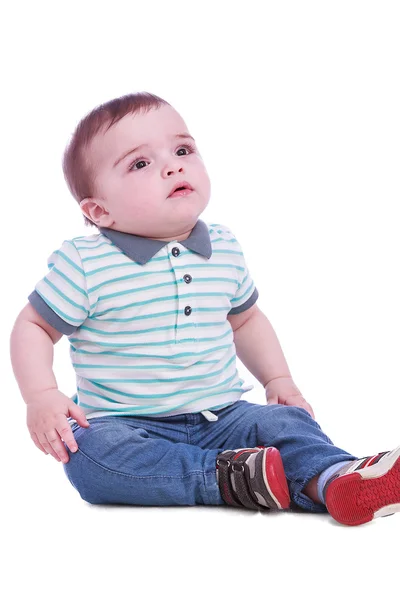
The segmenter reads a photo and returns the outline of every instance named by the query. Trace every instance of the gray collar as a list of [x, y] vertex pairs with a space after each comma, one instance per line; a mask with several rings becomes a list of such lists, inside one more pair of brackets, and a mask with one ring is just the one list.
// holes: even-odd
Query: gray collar
[[[118, 247], [131, 259], [140, 264], [145, 264], [163, 247], [170, 242], [160, 240], [156, 240], [124, 232], [117, 231], [106, 227], [100, 227], [100, 232], [113, 242], [112, 243]], [[203, 221], [198, 220], [189, 237], [185, 240], [178, 242], [187, 248], [209, 259], [212, 254], [212, 249], [208, 227]]]

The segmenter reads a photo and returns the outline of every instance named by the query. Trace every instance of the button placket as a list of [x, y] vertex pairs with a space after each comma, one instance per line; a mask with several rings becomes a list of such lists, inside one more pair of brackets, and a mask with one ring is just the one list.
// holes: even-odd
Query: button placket
[[[192, 282], [192, 278], [190, 274], [185, 274], [183, 278], [186, 284], [190, 284]], [[191, 306], [186, 306], [185, 309], [185, 315], [188, 316], [192, 313], [192, 309]]]
[[[183, 280], [186, 284], [190, 284], [194, 278], [189, 274], [187, 273], [183, 275]], [[192, 313], [192, 308], [189, 304], [184, 308], [183, 312], [186, 317], [189, 317]], [[182, 253], [178, 247], [172, 247], [171, 254], [176, 258]], [[179, 310], [178, 317], [178, 323], [181, 318], [182, 313]], [[182, 332], [183, 337], [188, 337], [188, 329], [186, 329], [184, 336]], [[178, 332], [176, 335], [176, 342], [180, 341], [178, 338]], [[194, 322], [191, 326], [194, 327]], [[181, 301], [179, 298], [179, 305]], [[179, 289], [178, 292], [179, 295]]]

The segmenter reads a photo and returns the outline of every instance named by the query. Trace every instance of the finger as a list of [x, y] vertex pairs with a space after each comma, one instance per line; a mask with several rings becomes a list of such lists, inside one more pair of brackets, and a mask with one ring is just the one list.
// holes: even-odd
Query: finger
[[56, 430], [71, 452], [77, 452], [78, 446], [71, 429], [70, 424], [66, 420], [65, 415], [61, 416], [56, 425]]
[[312, 417], [315, 421], [315, 418], [313, 410], [311, 406], [311, 405], [306, 402], [305, 401], [305, 406], [304, 406], [307, 411]]
[[310, 415], [315, 419], [313, 410], [311, 406], [308, 402], [303, 399], [304, 405], [305, 408]]
[[63, 443], [58, 433], [54, 428], [44, 433], [52, 449], [58, 458], [63, 462], [68, 462], [69, 458], [67, 452]]
[[267, 403], [270, 404], [278, 404], [278, 397], [276, 396], [272, 396], [269, 398], [267, 394]]
[[53, 429], [51, 430], [45, 433], [45, 434], [53, 450], [61, 461], [64, 463], [68, 462], [69, 458], [67, 451], [63, 443], [57, 430]]
[[300, 397], [300, 399], [297, 395], [296, 397], [291, 397], [290, 399], [286, 399], [285, 402], [286, 405], [297, 406], [302, 408], [307, 411], [314, 420], [315, 420], [315, 418], [313, 410], [310, 404], [302, 397]]
[[39, 434], [38, 437], [40, 443], [48, 454], [49, 454], [59, 462], [60, 462], [60, 460], [57, 454], [53, 449], [47, 438], [45, 434], [43, 433], [44, 434]]
[[35, 432], [31, 433], [31, 437], [37, 448], [42, 451], [46, 456], [48, 453], [43, 447], [41, 443], [40, 443], [36, 434]]
[[84, 411], [79, 407], [73, 403], [72, 404], [69, 408], [69, 412], [70, 416], [74, 418], [81, 427], [88, 427], [89, 423], [86, 418]]

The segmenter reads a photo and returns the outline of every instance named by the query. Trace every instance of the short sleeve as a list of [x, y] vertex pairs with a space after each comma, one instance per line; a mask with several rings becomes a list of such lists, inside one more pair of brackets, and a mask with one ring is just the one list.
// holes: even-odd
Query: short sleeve
[[49, 273], [37, 283], [33, 292], [29, 295], [28, 300], [41, 316], [51, 325], [63, 334], [68, 335], [74, 332], [85, 321], [89, 314], [90, 306], [87, 290], [85, 273], [80, 255], [73, 242], [69, 240], [65, 240], [59, 249], [53, 252], [48, 260]]
[[231, 299], [231, 304], [232, 308], [229, 312], [228, 315], [238, 314], [248, 309], [257, 301], [259, 294], [251, 275], [248, 267], [240, 244], [234, 236], [234, 245], [237, 263], [238, 277], [238, 286], [236, 292], [235, 297]]

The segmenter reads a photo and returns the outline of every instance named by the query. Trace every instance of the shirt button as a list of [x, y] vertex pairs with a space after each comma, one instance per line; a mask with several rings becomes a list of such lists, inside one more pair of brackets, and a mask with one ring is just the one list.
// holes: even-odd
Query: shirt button
[[183, 278], [186, 283], [190, 283], [192, 281], [192, 277], [188, 274], [185, 274]]
[[180, 252], [179, 248], [175, 247], [172, 249], [172, 253], [174, 257], [175, 257], [179, 256]]
[[188, 316], [191, 314], [192, 310], [190, 306], [186, 306], [185, 309], [185, 315]]

